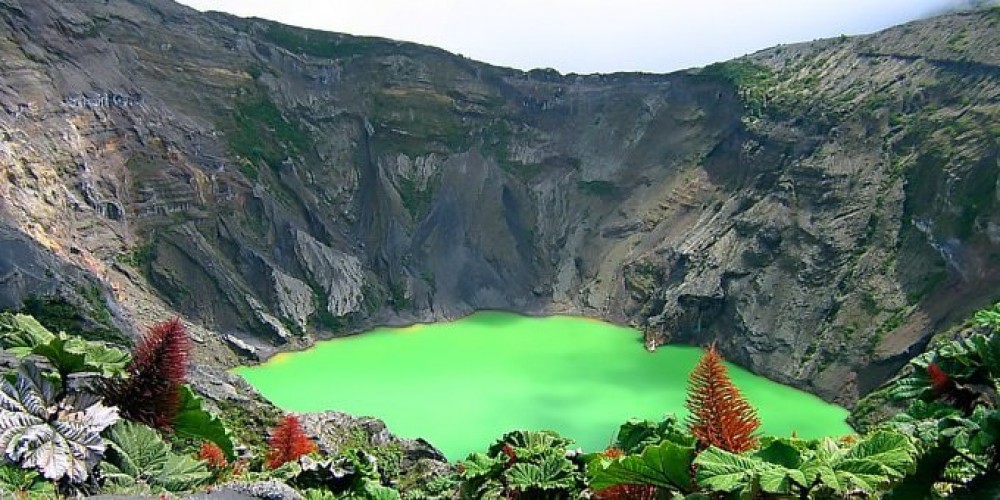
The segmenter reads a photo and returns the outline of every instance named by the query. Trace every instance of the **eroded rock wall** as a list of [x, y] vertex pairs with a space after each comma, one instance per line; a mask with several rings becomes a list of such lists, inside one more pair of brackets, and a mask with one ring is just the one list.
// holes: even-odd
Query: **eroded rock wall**
[[[177, 312], [206, 328], [200, 336], [202, 357], [222, 365], [379, 325], [452, 318], [480, 309], [582, 313], [638, 326], [661, 342], [718, 343], [728, 357], [758, 372], [848, 404], [881, 382], [921, 348], [930, 334], [995, 297], [1000, 220], [997, 212], [999, 47], [996, 10], [939, 17], [871, 35], [774, 48], [734, 62], [676, 74], [563, 75], [542, 69], [526, 73], [485, 65], [429, 47], [313, 31], [190, 10], [168, 1], [76, 2], [5, 0], [0, 12], [0, 216], [33, 246], [54, 257], [54, 277], [76, 270], [95, 280], [119, 320], [139, 326]], [[50, 293], [52, 280], [21, 271], [37, 260], [32, 252], [1, 254], [0, 270], [11, 269], [17, 295]]]

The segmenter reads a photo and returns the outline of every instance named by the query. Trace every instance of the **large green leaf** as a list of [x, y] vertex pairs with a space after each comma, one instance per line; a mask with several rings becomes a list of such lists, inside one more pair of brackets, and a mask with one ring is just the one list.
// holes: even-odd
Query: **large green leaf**
[[983, 454], [989, 453], [993, 449], [1000, 444], [1000, 411], [993, 409], [987, 410], [981, 407], [983, 411], [981, 416], [977, 419], [978, 431], [973, 434], [969, 442], [969, 449], [972, 453]]
[[92, 372], [107, 377], [123, 374], [130, 357], [128, 353], [102, 343], [90, 341], [61, 332], [54, 334], [46, 329], [31, 316], [18, 314], [2, 313], [0, 317], [0, 344], [4, 349], [21, 358], [30, 355], [43, 356], [61, 374]]
[[657, 431], [658, 425], [654, 422], [647, 420], [629, 420], [620, 426], [617, 435], [617, 443], [619, 448], [626, 453], [636, 453], [641, 452], [647, 445], [659, 443], [662, 439]]
[[132, 358], [128, 352], [115, 348], [101, 342], [89, 341], [79, 337], [70, 337], [66, 344], [66, 351], [70, 353], [83, 356], [84, 364], [80, 369], [71, 372], [94, 372], [106, 378], [123, 375]]
[[519, 461], [532, 461], [542, 456], [554, 453], [563, 455], [566, 447], [573, 442], [551, 431], [523, 431], [519, 430], [508, 433], [490, 447], [488, 451], [490, 456], [499, 456], [506, 445], [510, 446], [516, 454]]
[[362, 494], [359, 498], [363, 498], [365, 500], [402, 500], [399, 492], [391, 488], [383, 486], [376, 482], [371, 480], [366, 480], [363, 485]]
[[188, 385], [182, 386], [180, 408], [172, 423], [173, 430], [180, 435], [196, 438], [214, 443], [226, 454], [228, 460], [232, 460], [236, 458], [233, 441], [228, 430], [219, 418], [203, 408], [203, 401]]
[[725, 492], [750, 491], [760, 474], [772, 468], [779, 467], [765, 462], [760, 458], [750, 455], [738, 455], [715, 447], [711, 447], [699, 453], [694, 463], [697, 467], [697, 481], [699, 485], [712, 490]]
[[155, 489], [177, 492], [188, 490], [206, 482], [211, 478], [211, 474], [204, 463], [189, 457], [174, 454], [156, 431], [144, 425], [128, 421], [122, 421], [109, 430], [108, 437], [114, 452], [108, 458], [108, 462], [105, 466], [105, 474], [120, 487], [141, 484], [147, 485]]
[[875, 464], [886, 478], [895, 478], [904, 476], [914, 465], [917, 451], [909, 438], [899, 433], [882, 430], [869, 435], [852, 447], [834, 467], [837, 471], [852, 472], [856, 471], [860, 473], [871, 470], [867, 463]]
[[670, 441], [664, 441], [657, 445], [647, 446], [640, 455], [630, 455], [615, 459], [599, 458], [590, 462], [587, 467], [590, 485], [595, 491], [621, 484], [651, 485], [686, 492], [692, 489], [690, 474], [691, 466], [695, 458], [695, 448], [682, 446]]
[[754, 453], [754, 455], [767, 462], [789, 468], [798, 468], [802, 463], [802, 451], [789, 439], [775, 439]]
[[861, 490], [869, 494], [873, 494], [891, 482], [892, 478], [885, 475], [882, 469], [877, 463], [869, 461], [851, 463], [849, 468], [842, 468], [834, 469], [837, 477], [845, 492]]
[[48, 343], [55, 335], [44, 327], [33, 317], [28, 315], [7, 313], [0, 313], [0, 346], [19, 357], [27, 356], [35, 346]]
[[618, 448], [628, 454], [641, 452], [646, 446], [659, 443], [664, 440], [668, 440], [682, 446], [693, 447], [696, 441], [694, 437], [682, 430], [675, 416], [670, 415], [660, 422], [655, 422], [647, 420], [630, 420], [620, 426], [616, 439]]
[[168, 459], [170, 451], [169, 447], [155, 431], [138, 423], [123, 421], [110, 428], [107, 435], [114, 453], [110, 461], [122, 473], [135, 479], [155, 476], [162, 470]]
[[988, 337], [984, 336], [975, 336], [972, 340], [982, 360], [983, 365], [993, 378], [1000, 378], [1000, 325], [993, 325], [995, 332]]
[[466, 479], [475, 478], [481, 476], [486, 476], [500, 471], [506, 460], [498, 458], [493, 458], [481, 453], [473, 453], [468, 456], [466, 460], [460, 462], [461, 468], [461, 476]]
[[996, 332], [1000, 332], [1000, 303], [993, 305], [993, 308], [981, 310], [975, 313], [974, 317], [974, 321], [980, 326], [991, 328]]
[[764, 466], [757, 476], [757, 481], [760, 487], [764, 492], [778, 494], [790, 494], [795, 492], [800, 488], [808, 484], [804, 473], [800, 470], [787, 468], [779, 466]]
[[106, 489], [116, 491], [126, 490], [136, 486], [136, 475], [125, 473], [118, 467], [109, 462], [101, 462], [100, 467], [101, 475], [105, 481]]
[[118, 420], [117, 408], [105, 406], [94, 397], [73, 396], [59, 398], [53, 386], [30, 361], [24, 361], [17, 374], [16, 385], [5, 379], [0, 382], [0, 450], [5, 460], [19, 465], [24, 468], [36, 468], [48, 479], [79, 483], [85, 481], [105, 451], [105, 445], [99, 433]]
[[206, 482], [213, 476], [204, 463], [186, 455], [179, 455], [171, 453], [159, 473], [151, 479], [151, 482], [162, 487], [168, 491], [176, 492], [189, 490]]
[[54, 483], [44, 480], [36, 471], [23, 469], [17, 466], [9, 464], [5, 464], [0, 467], [0, 498], [5, 498], [9, 495], [14, 495], [15, 498], [48, 499], [58, 499]]
[[572, 489], [576, 484], [573, 464], [563, 457], [547, 456], [538, 464], [517, 463], [505, 472], [510, 487], [520, 490], [555, 490]]

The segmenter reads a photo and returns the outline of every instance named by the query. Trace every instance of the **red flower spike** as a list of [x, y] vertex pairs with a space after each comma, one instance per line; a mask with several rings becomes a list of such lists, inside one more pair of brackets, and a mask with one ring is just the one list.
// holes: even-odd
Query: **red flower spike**
[[930, 363], [927, 368], [927, 373], [933, 392], [937, 395], [947, 392], [951, 383], [951, 379], [939, 366], [934, 363]]
[[688, 424], [690, 431], [698, 440], [700, 447], [714, 446], [733, 453], [741, 453], [755, 448], [759, 444], [755, 434], [760, 425], [756, 410], [750, 405], [731, 381], [721, 355], [717, 352], [714, 342], [702, 357], [690, 375], [687, 398], [685, 405], [689, 411]]
[[317, 445], [306, 436], [297, 417], [293, 415], [286, 415], [278, 425], [272, 431], [272, 435], [268, 442], [270, 447], [267, 457], [267, 466], [273, 470], [288, 462], [296, 460], [300, 457], [317, 451]]
[[190, 339], [180, 319], [176, 319], [156, 324], [137, 342], [132, 351], [132, 360], [126, 369], [129, 375], [127, 379], [117, 380], [106, 383], [101, 390], [106, 400], [111, 404], [118, 406], [123, 417], [161, 429], [169, 429], [179, 408], [182, 385], [186, 382], [186, 367], [191, 348]]
[[205, 442], [202, 445], [198, 455], [198, 459], [206, 462], [212, 469], [221, 469], [226, 467], [228, 463], [224, 453], [215, 443]]
[[509, 468], [516, 463], [517, 459], [517, 455], [513, 448], [510, 444], [505, 444], [502, 450], [502, 452], [508, 457], [508, 461], [503, 468]]

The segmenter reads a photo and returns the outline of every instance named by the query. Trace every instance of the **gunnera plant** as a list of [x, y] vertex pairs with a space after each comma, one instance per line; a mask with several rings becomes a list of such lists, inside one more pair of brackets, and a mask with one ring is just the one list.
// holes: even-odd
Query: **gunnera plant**
[[21, 366], [13, 383], [5, 379], [0, 382], [0, 447], [5, 461], [16, 464], [25, 469], [37, 469], [46, 479], [76, 484], [85, 482], [106, 451], [106, 445], [101, 436], [102, 431], [119, 420], [118, 408], [105, 406], [95, 395], [77, 392], [66, 393], [45, 377], [31, 361], [25, 361]]

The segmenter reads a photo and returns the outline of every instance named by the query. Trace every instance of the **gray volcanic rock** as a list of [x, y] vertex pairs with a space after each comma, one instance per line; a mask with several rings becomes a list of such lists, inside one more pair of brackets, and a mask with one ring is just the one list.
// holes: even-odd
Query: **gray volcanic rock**
[[[422, 439], [405, 439], [397, 437], [390, 432], [383, 421], [370, 417], [359, 417], [335, 411], [303, 414], [298, 418], [304, 431], [316, 440], [321, 449], [333, 455], [345, 450], [345, 446], [356, 446], [363, 445], [367, 448], [394, 447], [401, 451], [402, 469], [409, 470], [417, 461], [425, 459], [444, 463], [448, 461], [441, 452]], [[363, 442], [354, 442], [359, 436], [363, 437]]]
[[363, 298], [362, 287], [364, 280], [360, 261], [357, 257], [340, 252], [323, 244], [303, 231], [296, 231], [294, 236], [296, 243], [296, 252], [310, 278], [321, 285], [328, 299], [327, 303], [322, 305], [329, 313], [339, 317], [361, 311]]
[[0, 235], [0, 299], [10, 308], [32, 293], [81, 294], [75, 272], [98, 284], [116, 322], [137, 326], [178, 313], [191, 320], [199, 338], [198, 359], [222, 367], [372, 326], [458, 317], [478, 309], [581, 313], [639, 327], [654, 341], [702, 344], [716, 340], [727, 357], [753, 370], [848, 405], [878, 385], [921, 350], [932, 332], [956, 322], [1000, 292], [998, 182], [998, 9], [947, 15], [864, 36], [777, 47], [728, 63], [672, 74], [561, 75], [551, 70], [518, 71], [494, 67], [425, 46], [294, 28], [262, 20], [195, 11], [166, 0], [82, 2], [6, 0], [0, 4], [0, 217], [16, 236]]
[[278, 480], [247, 482], [240, 481], [227, 483], [215, 488], [210, 493], [192, 496], [189, 498], [198, 499], [202, 498], [211, 499], [243, 499], [247, 498], [269, 500], [299, 500], [303, 497], [292, 487]]
[[405, 484], [409, 487], [428, 484], [436, 478], [445, 476], [454, 472], [454, 468], [442, 453], [423, 439], [406, 439], [393, 435], [382, 420], [369, 417], [358, 417], [334, 411], [304, 414], [298, 416], [304, 432], [317, 442], [321, 450], [331, 455], [354, 449], [362, 449], [374, 456], [376, 464], [390, 482], [399, 487]]

